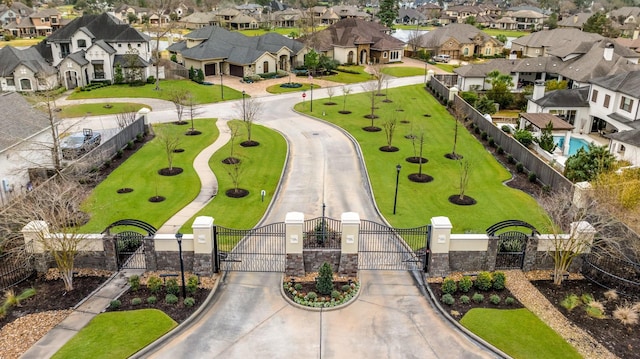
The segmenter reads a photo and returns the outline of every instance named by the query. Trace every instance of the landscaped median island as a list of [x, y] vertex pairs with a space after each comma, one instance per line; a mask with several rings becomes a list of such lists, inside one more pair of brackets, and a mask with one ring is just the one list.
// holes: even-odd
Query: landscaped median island
[[330, 308], [339, 307], [348, 303], [357, 296], [360, 288], [360, 282], [355, 278], [341, 277], [334, 275], [331, 266], [325, 262], [319, 269], [317, 273], [312, 272], [308, 273], [303, 277], [289, 277], [284, 279], [283, 286], [283, 292], [288, 299], [302, 306], [313, 308]]
[[[295, 109], [304, 113], [317, 116], [344, 129], [356, 139], [362, 151], [378, 208], [393, 226], [407, 228], [424, 224], [430, 216], [445, 216], [451, 219], [454, 233], [484, 233], [492, 225], [503, 220], [524, 219], [543, 232], [546, 222], [543, 212], [536, 200], [527, 193], [505, 186], [504, 182], [512, 178], [510, 172], [484, 149], [483, 145], [466, 130], [463, 124], [458, 124], [448, 111], [419, 85], [380, 90], [385, 96], [371, 96], [372, 91], [377, 92], [376, 88], [360, 94], [334, 97], [330, 100], [338, 105], [325, 105], [326, 99], [315, 101], [314, 112], [310, 112], [309, 101], [297, 104]], [[477, 200], [475, 205], [457, 205], [450, 202], [449, 197], [461, 194], [460, 184], [466, 171], [469, 180], [465, 183], [464, 195]], [[419, 175], [433, 177], [430, 182], [415, 182], [409, 177]], [[393, 214], [396, 175], [399, 179], [396, 215]], [[458, 160], [449, 159], [446, 155], [453, 152], [462, 157]], [[381, 151], [382, 147], [397, 147], [397, 152]], [[380, 128], [378, 132], [366, 131], [372, 126]], [[375, 118], [370, 118], [373, 101]], [[418, 157], [424, 158], [428, 161], [411, 161]], [[397, 165], [401, 168], [398, 174]]]

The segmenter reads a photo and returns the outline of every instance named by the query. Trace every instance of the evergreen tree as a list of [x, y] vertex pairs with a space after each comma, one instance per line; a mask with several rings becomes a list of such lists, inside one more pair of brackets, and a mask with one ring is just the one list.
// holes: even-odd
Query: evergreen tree
[[380, 6], [379, 11], [377, 15], [381, 23], [389, 28], [393, 28], [394, 21], [398, 18], [399, 11], [397, 2], [393, 0], [380, 0]]
[[583, 31], [593, 33], [597, 33], [605, 37], [609, 37], [614, 38], [618, 36], [619, 31], [614, 28], [612, 24], [612, 20], [606, 16], [607, 15], [601, 12], [598, 12], [588, 18], [583, 27]]
[[124, 78], [123, 71], [122, 67], [120, 63], [117, 63], [115, 67], [114, 74], [114, 83], [117, 84], [121, 84], [124, 82]]
[[324, 295], [330, 295], [333, 289], [333, 272], [330, 264], [325, 261], [321, 267], [320, 266], [319, 272], [319, 276], [317, 281], [316, 288], [318, 292]]
[[543, 149], [550, 153], [552, 153], [557, 147], [554, 141], [552, 132], [553, 130], [553, 125], [551, 120], [545, 127], [542, 131], [540, 138], [535, 140], [539, 145]]
[[568, 158], [565, 165], [565, 176], [570, 180], [574, 182], [586, 181], [590, 181], [596, 178], [600, 173], [604, 173], [612, 169], [615, 162], [615, 158], [608, 150], [606, 146], [600, 146], [590, 143], [587, 150], [580, 148], [577, 153]]

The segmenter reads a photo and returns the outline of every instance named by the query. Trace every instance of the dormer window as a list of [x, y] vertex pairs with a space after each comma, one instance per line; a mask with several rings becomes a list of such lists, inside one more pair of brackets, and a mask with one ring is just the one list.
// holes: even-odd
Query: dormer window
[[82, 39], [78, 39], [77, 42], [77, 47], [80, 48], [86, 48], [86, 40]]

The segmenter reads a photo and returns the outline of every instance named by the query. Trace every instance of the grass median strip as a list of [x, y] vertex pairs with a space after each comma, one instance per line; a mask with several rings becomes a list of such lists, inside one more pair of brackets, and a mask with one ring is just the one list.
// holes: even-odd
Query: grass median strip
[[144, 107], [148, 108], [152, 110], [151, 106], [139, 103], [93, 103], [89, 104], [83, 104], [64, 106], [60, 106], [61, 110], [57, 116], [59, 119], [68, 118], [75, 118], [87, 116], [107, 115], [111, 115], [139, 110]]
[[132, 311], [103, 313], [96, 316], [86, 327], [81, 330], [51, 358], [64, 359], [68, 358], [79, 359], [83, 358], [98, 359], [112, 359], [127, 358], [154, 341], [175, 327], [177, 323], [161, 311], [154, 309], [143, 309]]

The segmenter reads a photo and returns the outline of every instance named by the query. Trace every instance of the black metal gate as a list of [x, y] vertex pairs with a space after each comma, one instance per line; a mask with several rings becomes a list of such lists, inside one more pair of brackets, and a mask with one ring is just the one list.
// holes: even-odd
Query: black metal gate
[[146, 267], [144, 248], [144, 240], [145, 236], [143, 234], [133, 231], [124, 231], [114, 235], [118, 270], [125, 269], [145, 269]]
[[341, 247], [342, 224], [340, 220], [324, 217], [319, 217], [314, 219], [306, 220], [305, 219], [303, 237], [304, 235], [303, 246], [304, 249], [314, 248], [333, 249], [340, 249]]
[[390, 227], [379, 223], [366, 220], [361, 220], [359, 239], [358, 258], [358, 268], [364, 270], [414, 270], [427, 271], [429, 247], [429, 238], [430, 224], [414, 228], [403, 229]]
[[[487, 233], [489, 237], [497, 238], [498, 241], [497, 246], [495, 269], [521, 269], [523, 268], [526, 249], [529, 238], [533, 236], [538, 231], [532, 225], [526, 222], [518, 220], [507, 220], [495, 224], [487, 229]], [[519, 230], [510, 230], [499, 233], [498, 232], [508, 228], [516, 228], [521, 227], [531, 230], [529, 234]]]
[[286, 230], [284, 222], [279, 222], [251, 229], [232, 229], [214, 225], [214, 255], [215, 261], [214, 270], [258, 272], [284, 272], [286, 265]]

